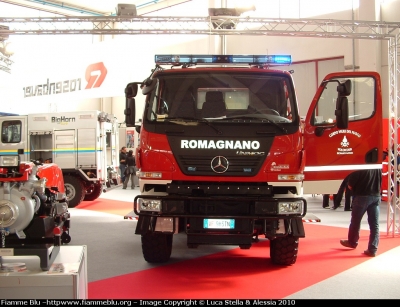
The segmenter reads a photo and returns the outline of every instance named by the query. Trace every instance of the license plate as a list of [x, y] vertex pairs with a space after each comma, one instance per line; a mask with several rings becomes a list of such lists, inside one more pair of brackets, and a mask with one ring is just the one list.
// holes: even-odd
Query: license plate
[[235, 227], [235, 220], [233, 219], [204, 219], [203, 225], [204, 229], [234, 229]]

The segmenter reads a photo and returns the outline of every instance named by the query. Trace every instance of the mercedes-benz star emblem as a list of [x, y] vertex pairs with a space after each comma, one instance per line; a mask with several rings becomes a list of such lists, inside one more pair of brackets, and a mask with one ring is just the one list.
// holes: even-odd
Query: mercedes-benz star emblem
[[223, 156], [215, 156], [211, 161], [211, 169], [216, 173], [223, 173], [227, 171], [229, 166], [229, 161]]

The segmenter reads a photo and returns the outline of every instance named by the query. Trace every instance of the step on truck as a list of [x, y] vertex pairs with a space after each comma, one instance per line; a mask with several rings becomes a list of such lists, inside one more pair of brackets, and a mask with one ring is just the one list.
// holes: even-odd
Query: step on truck
[[195, 248], [201, 245], [234, 245], [246, 250], [262, 236], [270, 241], [269, 253], [273, 263], [279, 265], [293, 265], [297, 259], [300, 239], [305, 237], [304, 221], [307, 214], [307, 202], [303, 194], [335, 194], [342, 180], [351, 172], [362, 168], [382, 168], [382, 104], [380, 75], [374, 71], [329, 73], [322, 81], [305, 117], [301, 118], [291, 71], [279, 69], [279, 65], [290, 66], [292, 59], [287, 55], [156, 55], [151, 75], [142, 82], [131, 82], [125, 87], [126, 101], [125, 115], [127, 126], [135, 126], [135, 99], [140, 86], [145, 102], [141, 125], [137, 127], [140, 141], [136, 150], [136, 164], [141, 193], [134, 198], [133, 215], [138, 218], [135, 234], [140, 235], [144, 259], [151, 263], [167, 262], [171, 255], [174, 235], [181, 233], [187, 236], [187, 248]]
[[7, 116], [0, 116], [1, 132], [0, 153], [4, 155], [14, 155], [20, 147], [24, 150], [24, 154], [21, 158], [22, 161], [38, 161], [44, 163], [56, 163], [62, 170], [67, 197], [70, 208], [77, 206], [84, 200], [91, 201], [96, 199], [112, 185], [119, 185], [119, 179], [115, 177], [118, 165], [119, 145], [118, 123], [114, 115], [95, 110], [90, 111], [62, 112]]

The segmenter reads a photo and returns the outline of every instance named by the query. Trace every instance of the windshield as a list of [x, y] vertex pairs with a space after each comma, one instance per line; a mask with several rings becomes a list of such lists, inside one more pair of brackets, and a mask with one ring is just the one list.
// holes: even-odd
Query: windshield
[[153, 121], [169, 119], [196, 120], [227, 120], [240, 118], [258, 119], [278, 123], [289, 123], [296, 120], [297, 107], [291, 80], [289, 75], [277, 74], [259, 74], [241, 73], [236, 70], [231, 72], [217, 72], [163, 75], [159, 77], [157, 85], [151, 96], [147, 116], [148, 120]]

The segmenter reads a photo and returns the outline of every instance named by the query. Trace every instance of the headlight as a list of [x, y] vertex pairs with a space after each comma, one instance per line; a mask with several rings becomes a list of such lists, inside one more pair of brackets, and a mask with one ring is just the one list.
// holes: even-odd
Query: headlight
[[295, 201], [297, 202], [290, 201], [287, 202], [279, 202], [278, 205], [278, 213], [281, 214], [301, 214], [303, 211], [303, 202], [301, 201]]
[[159, 179], [163, 178], [162, 177], [162, 173], [158, 172], [140, 172], [142, 171], [138, 172], [138, 176], [139, 178], [150, 179], [154, 178]]
[[0, 167], [7, 167], [18, 166], [18, 156], [0, 156]]
[[161, 205], [161, 200], [155, 199], [147, 199], [139, 198], [138, 201], [138, 207], [139, 211], [146, 211], [161, 212], [162, 204]]

